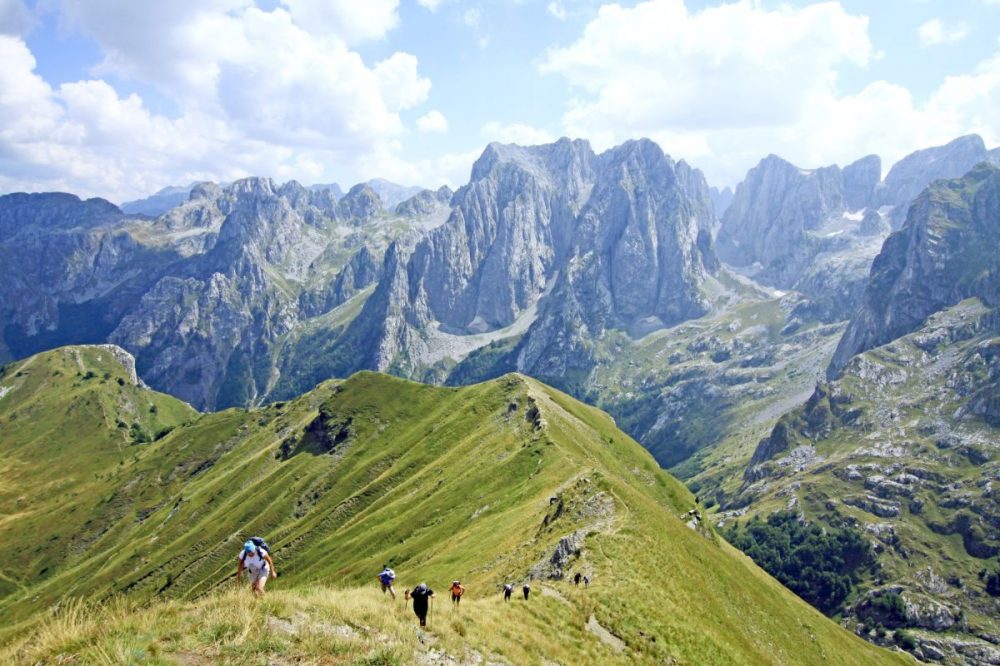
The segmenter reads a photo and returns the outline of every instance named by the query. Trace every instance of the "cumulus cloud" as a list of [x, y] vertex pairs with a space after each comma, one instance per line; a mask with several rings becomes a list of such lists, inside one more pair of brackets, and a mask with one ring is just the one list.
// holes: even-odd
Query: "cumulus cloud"
[[[178, 110], [170, 116], [152, 114], [139, 96], [121, 97], [103, 80], [73, 82], [54, 89], [35, 73], [35, 59], [21, 38], [3, 37], [0, 74], [0, 154], [17, 156], [4, 160], [0, 188], [59, 188], [126, 199], [171, 183], [262, 174], [306, 180], [336, 178], [362, 165], [361, 155], [398, 153], [405, 130], [399, 114], [425, 102], [432, 83], [419, 73], [419, 63], [412, 54], [396, 53], [369, 66], [348, 44], [362, 35], [345, 18], [348, 4], [292, 2], [265, 12], [245, 0], [206, 0], [193, 9], [174, 2], [118, 3], [111, 0], [65, 1], [60, 18], [97, 40], [105, 57], [94, 73], [108, 73], [154, 85]], [[368, 38], [392, 27], [396, 3], [367, 3], [359, 16], [382, 17], [379, 30], [366, 28]], [[330, 11], [325, 20], [340, 32], [325, 34], [301, 26], [310, 11]]]
[[334, 34], [350, 44], [381, 38], [390, 30], [398, 25], [398, 0], [365, 0], [361, 2], [354, 0], [280, 0], [289, 9], [297, 24], [310, 31], [321, 35]]
[[482, 127], [480, 134], [489, 142], [512, 143], [520, 145], [536, 145], [554, 142], [555, 138], [547, 130], [520, 123], [503, 123], [496, 121], [491, 121]]
[[416, 120], [416, 125], [419, 132], [426, 133], [446, 133], [448, 130], [448, 122], [445, 116], [439, 110], [431, 110]]
[[838, 73], [844, 67], [863, 68], [878, 56], [868, 35], [868, 18], [848, 13], [837, 1], [796, 8], [785, 4], [772, 10], [749, 0], [691, 11], [682, 0], [648, 0], [630, 8], [606, 4], [573, 44], [549, 50], [539, 66], [542, 72], [563, 77], [575, 92], [562, 118], [566, 134], [589, 138], [600, 149], [640, 136], [651, 137], [672, 154], [696, 162], [716, 184], [735, 184], [761, 156], [774, 152], [807, 167], [836, 162], [845, 163], [872, 151], [889, 162], [912, 150], [947, 141], [964, 132], [979, 131], [989, 143], [998, 140], [992, 130], [1000, 124], [997, 100], [1000, 59], [987, 60], [970, 76], [948, 78], [928, 100], [917, 102], [904, 87], [879, 80], [850, 95], [838, 88]]
[[957, 43], [965, 39], [973, 30], [967, 22], [959, 22], [949, 26], [936, 18], [927, 21], [918, 28], [918, 35], [921, 45], [925, 47], [932, 46]]

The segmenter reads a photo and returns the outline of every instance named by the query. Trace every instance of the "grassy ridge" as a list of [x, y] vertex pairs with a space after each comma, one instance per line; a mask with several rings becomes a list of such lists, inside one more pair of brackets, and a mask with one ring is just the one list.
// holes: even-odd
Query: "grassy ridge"
[[[54, 382], [26, 391], [27, 384], [56, 372], [103, 362], [92, 348], [50, 352], [5, 369], [0, 385], [14, 387], [0, 402], [3, 460], [21, 471], [0, 496], [6, 539], [28, 554], [53, 551], [51, 534], [71, 534], [70, 547], [44, 572], [26, 555], [5, 564], [4, 577], [11, 582], [0, 597], [0, 624], [9, 640], [22, 636], [50, 652], [130, 649], [108, 633], [136, 636], [149, 659], [161, 653], [240, 658], [215, 652], [233, 632], [254, 657], [316, 654], [273, 632], [244, 631], [224, 613], [237, 548], [250, 533], [269, 537], [282, 576], [274, 587], [285, 591], [266, 600], [263, 614], [285, 619], [319, 605], [353, 627], [368, 621], [350, 618], [351, 603], [371, 609], [371, 592], [323, 591], [369, 585], [382, 562], [391, 562], [405, 586], [425, 580], [442, 592], [451, 578], [461, 577], [470, 589], [467, 622], [435, 634], [450, 654], [474, 649], [520, 663], [522, 655], [504, 646], [515, 639], [530, 646], [531, 662], [546, 658], [579, 664], [620, 654], [584, 628], [591, 617], [622, 643], [621, 659], [694, 663], [821, 663], [835, 656], [842, 663], [870, 663], [897, 658], [849, 635], [793, 595], [706, 529], [689, 529], [679, 516], [694, 504], [692, 496], [603, 413], [517, 374], [462, 389], [432, 387], [370, 373], [323, 385], [296, 400], [252, 411], [234, 410], [196, 417], [177, 401], [134, 387], [136, 398], [163, 401], [154, 415], [174, 414], [178, 427], [154, 442], [110, 449], [104, 427], [80, 428], [73, 438], [51, 431], [44, 451], [8, 435], [8, 423], [63, 419], [68, 394], [89, 404], [121, 400], [122, 384], [81, 382], [73, 395]], [[563, 596], [545, 595], [506, 630], [495, 604], [501, 583], [546, 578], [556, 570], [590, 573], [595, 584], [585, 593], [558, 582], [546, 583]], [[146, 611], [112, 610], [104, 622], [53, 620], [39, 626], [41, 612], [69, 596], [110, 601], [122, 595], [132, 603], [157, 602]], [[36, 492], [69, 448], [77, 478], [70, 495]], [[197, 634], [163, 652], [164, 636], [141, 627], [210, 626], [231, 621], [237, 629]], [[409, 619], [382, 618], [403, 662], [414, 657]], [[50, 528], [7, 510], [21, 498], [31, 497]], [[574, 545], [565, 559], [552, 562], [557, 544], [566, 537]]]

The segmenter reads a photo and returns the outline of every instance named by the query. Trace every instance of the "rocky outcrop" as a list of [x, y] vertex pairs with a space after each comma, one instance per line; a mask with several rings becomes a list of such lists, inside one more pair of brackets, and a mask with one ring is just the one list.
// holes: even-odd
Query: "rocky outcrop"
[[917, 329], [932, 314], [967, 298], [977, 297], [991, 307], [1000, 306], [1000, 227], [996, 224], [1000, 211], [1000, 169], [983, 163], [961, 179], [937, 182], [917, 198], [902, 229], [888, 238], [873, 264], [860, 309], [851, 321], [831, 362], [829, 374], [835, 377], [854, 355], [883, 344]]
[[337, 204], [337, 216], [342, 219], [351, 220], [358, 224], [364, 224], [384, 214], [383, 202], [375, 191], [366, 184], [358, 184], [351, 188]]
[[337, 275], [334, 281], [316, 290], [303, 292], [299, 299], [300, 307], [304, 316], [313, 317], [329, 311], [344, 303], [357, 293], [378, 282], [381, 274], [381, 260], [366, 245], [357, 251]]
[[402, 202], [395, 207], [395, 212], [402, 216], [417, 218], [434, 214], [440, 207], [449, 205], [454, 192], [447, 186], [443, 186], [436, 191], [425, 190]]

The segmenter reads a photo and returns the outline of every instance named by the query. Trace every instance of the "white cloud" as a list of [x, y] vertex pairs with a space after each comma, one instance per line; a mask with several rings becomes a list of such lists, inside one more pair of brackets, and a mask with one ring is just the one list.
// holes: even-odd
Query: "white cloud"
[[463, 13], [462, 18], [463, 22], [466, 26], [475, 30], [479, 28], [481, 23], [482, 15], [481, 9], [477, 6], [468, 9]]
[[0, 34], [17, 35], [21, 35], [27, 32], [32, 26], [34, 22], [34, 18], [22, 0], [0, 0]]
[[306, 180], [343, 178], [362, 166], [364, 154], [392, 155], [400, 152], [399, 138], [406, 132], [399, 114], [426, 101], [431, 82], [420, 74], [416, 57], [398, 52], [370, 66], [348, 44], [349, 35], [322, 35], [299, 26], [304, 4], [264, 11], [241, 0], [204, 0], [195, 11], [172, 2], [118, 3], [111, 0], [65, 1], [60, 18], [96, 39], [105, 55], [95, 73], [111, 73], [153, 85], [177, 107], [169, 117], [151, 113], [139, 96], [120, 97], [104, 80], [80, 81], [54, 89], [35, 73], [35, 59], [21, 38], [2, 38], [0, 83], [0, 189], [63, 189], [121, 199], [143, 194], [164, 185], [200, 179], [226, 179], [251, 174]]
[[536, 145], [554, 142], [555, 138], [546, 130], [525, 124], [515, 123], [508, 124], [492, 121], [482, 127], [480, 134], [489, 142], [512, 143], [522, 145]]
[[434, 12], [440, 7], [444, 0], [417, 0], [418, 4], [428, 10]]
[[398, 25], [398, 0], [365, 0], [361, 3], [357, 0], [281, 0], [282, 4], [288, 8], [298, 26], [320, 35], [335, 34], [349, 44], [353, 44], [384, 37], [386, 33]]
[[925, 47], [946, 44], [952, 44], [962, 41], [971, 33], [972, 29], [968, 23], [962, 21], [952, 25], [944, 24], [940, 19], [935, 18], [927, 21], [918, 28], [918, 35], [921, 45]]
[[446, 133], [448, 130], [448, 122], [445, 116], [439, 110], [431, 110], [416, 120], [416, 125], [419, 132], [426, 133]]
[[867, 18], [850, 16], [835, 2], [794, 9], [764, 10], [758, 4], [745, 1], [713, 7], [690, 14], [682, 0], [652, 0], [630, 8], [605, 4], [577, 42], [565, 48], [550, 50], [541, 67], [543, 72], [560, 74], [585, 95], [574, 102], [566, 118], [568, 126], [586, 131], [592, 125], [640, 128], [659, 123], [692, 127], [740, 125], [752, 126], [780, 124], [797, 115], [805, 99], [815, 91], [830, 87], [834, 79], [833, 68], [841, 63], [868, 64], [873, 52], [867, 33]]
[[806, 167], [853, 160], [867, 153], [879, 153], [888, 164], [912, 150], [944, 142], [966, 132], [979, 132], [993, 146], [1000, 137], [1000, 57], [987, 61], [969, 76], [948, 78], [927, 100], [916, 101], [905, 87], [877, 80], [855, 94], [843, 94], [836, 85], [841, 67], [864, 67], [878, 56], [869, 38], [867, 17], [849, 15], [838, 2], [770, 10], [748, 0], [690, 12], [682, 0], [651, 0], [630, 8], [606, 4], [572, 45], [548, 51], [540, 70], [563, 77], [575, 92], [562, 119], [565, 134], [589, 138], [599, 150], [642, 135], [656, 140], [668, 152], [701, 166], [715, 184], [734, 184], [764, 155], [774, 152]]
[[562, 21], [566, 20], [568, 16], [566, 8], [558, 1], [553, 1], [548, 3], [546, 10], [549, 14]]

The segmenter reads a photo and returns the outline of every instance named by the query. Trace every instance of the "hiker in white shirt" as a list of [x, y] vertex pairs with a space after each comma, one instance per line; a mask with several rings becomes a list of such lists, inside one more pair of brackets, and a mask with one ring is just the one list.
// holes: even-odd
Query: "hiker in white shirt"
[[252, 541], [246, 541], [237, 559], [237, 584], [241, 583], [243, 570], [247, 570], [252, 592], [258, 596], [264, 595], [264, 588], [268, 578], [276, 578], [277, 576], [273, 562], [267, 549], [258, 545]]

